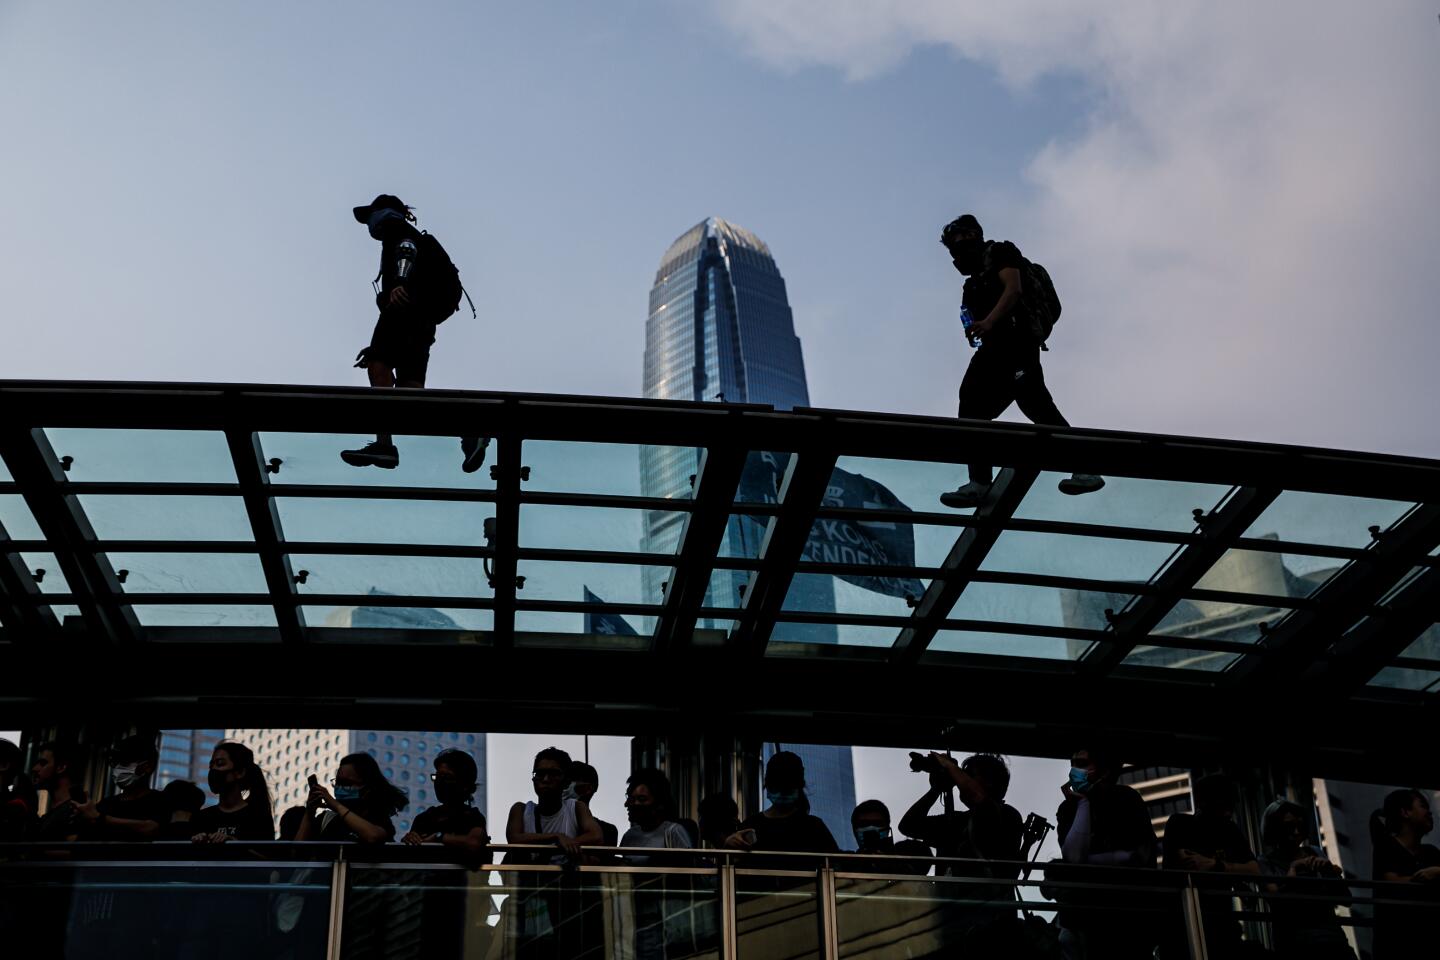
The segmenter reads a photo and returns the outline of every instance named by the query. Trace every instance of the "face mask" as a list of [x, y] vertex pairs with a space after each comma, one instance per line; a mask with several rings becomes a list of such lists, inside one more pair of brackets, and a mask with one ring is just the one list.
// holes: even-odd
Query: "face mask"
[[389, 208], [374, 211], [368, 219], [367, 224], [368, 230], [373, 239], [382, 240], [382, 227], [385, 221], [393, 218], [404, 219], [402, 215]]
[[363, 788], [349, 785], [339, 785], [334, 788], [333, 796], [336, 800], [349, 801], [359, 800]]
[[113, 781], [117, 787], [123, 791], [139, 783], [141, 778], [136, 771], [137, 765], [133, 764], [114, 766], [111, 775]]
[[573, 782], [566, 785], [562, 793], [562, 799], [567, 800], [580, 800], [580, 797]]
[[218, 795], [223, 792], [230, 783], [228, 775], [228, 771], [209, 771], [207, 782], [211, 792]]
[[767, 790], [766, 795], [768, 803], [772, 806], [791, 807], [798, 805], [800, 795], [798, 790], [781, 791], [773, 790]]
[[959, 241], [952, 250], [952, 261], [956, 269], [964, 275], [970, 276], [979, 272], [983, 266], [985, 245], [983, 240], [971, 239]]
[[1082, 794], [1088, 793], [1094, 784], [1089, 779], [1089, 774], [1085, 768], [1071, 767], [1069, 774], [1069, 783], [1071, 790], [1077, 793]]
[[878, 850], [886, 846], [891, 837], [891, 829], [875, 825], [867, 825], [855, 829], [854, 834], [860, 850]]
[[464, 803], [467, 798], [466, 790], [459, 784], [437, 782], [434, 787], [436, 799], [442, 804], [455, 804]]

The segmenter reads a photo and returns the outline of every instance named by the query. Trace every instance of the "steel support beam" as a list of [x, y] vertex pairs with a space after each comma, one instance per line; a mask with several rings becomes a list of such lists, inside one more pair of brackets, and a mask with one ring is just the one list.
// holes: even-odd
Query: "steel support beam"
[[916, 607], [908, 625], [899, 634], [892, 649], [891, 660], [898, 664], [914, 664], [927, 648], [975, 573], [1039, 475], [1039, 471], [1032, 468], [1007, 467], [1000, 470], [984, 502], [977, 507], [973, 515], [974, 524], [965, 528], [949, 552], [942, 566], [943, 576], [933, 579]]
[[791, 454], [779, 492], [780, 512], [769, 520], [762, 540], [759, 569], [751, 575], [740, 608], [739, 650], [746, 656], [763, 656], [772, 634], [776, 616], [782, 609], [794, 577], [796, 565], [804, 554], [816, 516], [838, 459], [834, 451], [818, 452], [805, 451]]
[[694, 487], [692, 508], [683, 526], [672, 576], [666, 590], [662, 612], [658, 618], [655, 634], [655, 650], [663, 653], [689, 641], [705, 600], [747, 459], [747, 451], [742, 447], [712, 447], [701, 451]]
[[1390, 664], [1429, 627], [1440, 621], [1440, 568], [1428, 568], [1384, 604], [1388, 609], [1384, 614], [1368, 618], [1344, 635], [1334, 646], [1324, 673], [1317, 679], [1326, 695], [1346, 699], [1358, 692], [1384, 667]]
[[40, 605], [41, 592], [34, 579], [34, 575], [18, 552], [12, 552], [12, 543], [4, 527], [0, 523], [0, 620], [17, 642], [33, 642], [58, 630], [58, 622], [52, 610]]
[[226, 429], [225, 435], [241, 495], [276, 618], [282, 643], [294, 645], [304, 641], [304, 626], [303, 615], [296, 602], [296, 584], [293, 570], [285, 550], [283, 530], [275, 500], [266, 488], [263, 451], [257, 434], [237, 429]]
[[1201, 539], [1182, 548], [1152, 582], [1157, 588], [1157, 593], [1138, 597], [1115, 618], [1115, 643], [1095, 647], [1080, 661], [1081, 673], [1090, 677], [1107, 673], [1122, 662], [1163, 620], [1185, 593], [1195, 588], [1196, 584], [1233, 545], [1234, 540], [1242, 535], [1279, 496], [1279, 488], [1240, 487], [1225, 502], [1198, 518]]

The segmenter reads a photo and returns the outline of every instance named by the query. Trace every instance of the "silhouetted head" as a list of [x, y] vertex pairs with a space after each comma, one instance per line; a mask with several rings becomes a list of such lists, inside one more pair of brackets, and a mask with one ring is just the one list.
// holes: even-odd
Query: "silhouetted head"
[[372, 237], [378, 240], [383, 238], [385, 225], [388, 220], [409, 221], [413, 222], [415, 218], [411, 208], [406, 205], [396, 196], [383, 194], [376, 197], [369, 205], [353, 207], [353, 214], [357, 222], [366, 225]]
[[307, 812], [303, 806], [292, 806], [284, 811], [279, 819], [278, 836], [281, 841], [294, 841]]
[[161, 792], [162, 798], [166, 806], [172, 813], [181, 812], [192, 814], [199, 811], [204, 805], [206, 797], [204, 791], [192, 781], [176, 780], [168, 783]]
[[363, 799], [371, 808], [388, 816], [404, 808], [408, 803], [408, 797], [404, 791], [388, 782], [374, 757], [368, 753], [360, 752], [343, 756], [336, 770], [334, 796], [343, 802]]
[[1225, 774], [1213, 774], [1202, 778], [1196, 782], [1194, 789], [1195, 802], [1198, 812], [1205, 815], [1229, 819], [1233, 817], [1238, 803], [1239, 795], [1235, 783]]
[[802, 812], [809, 812], [809, 803], [805, 792], [806, 782], [803, 761], [799, 755], [789, 751], [779, 751], [772, 756], [766, 766], [764, 785], [767, 800], [771, 807], [783, 810], [798, 809]]
[[591, 765], [582, 761], [573, 761], [568, 768], [568, 780], [575, 798], [588, 805], [598, 789], [598, 771]]
[[1306, 841], [1308, 832], [1304, 808], [1292, 801], [1280, 799], [1274, 802], [1266, 809], [1262, 817], [1262, 845], [1267, 851], [1272, 850], [1287, 854], [1297, 851]]
[[1434, 830], [1434, 819], [1430, 804], [1424, 793], [1415, 789], [1401, 789], [1392, 792], [1385, 797], [1382, 808], [1372, 813], [1371, 824], [1372, 841], [1377, 842], [1386, 834], [1397, 836], [1403, 833], [1408, 833], [1421, 838]]
[[727, 794], [712, 794], [701, 799], [698, 810], [700, 831], [703, 841], [713, 847], [721, 846], [724, 839], [736, 831], [739, 827], [738, 807], [733, 797]]
[[893, 842], [890, 812], [885, 804], [877, 799], [868, 799], [855, 806], [851, 816], [852, 830], [859, 851], [881, 851], [893, 848]]
[[118, 789], [124, 791], [148, 783], [158, 764], [158, 749], [153, 735], [138, 734], [123, 739], [108, 752], [111, 766], [111, 777]]
[[434, 760], [435, 773], [432, 777], [436, 799], [442, 804], [466, 804], [472, 799], [478, 786], [478, 768], [472, 756], [464, 751], [452, 748], [442, 751]]
[[36, 758], [31, 769], [32, 782], [38, 790], [55, 790], [63, 784], [67, 784], [73, 779], [78, 780], [83, 763], [78, 748], [73, 745], [56, 742], [41, 744], [36, 754]]
[[1120, 763], [1107, 751], [1082, 748], [1073, 752], [1071, 760], [1070, 788], [1074, 793], [1085, 794], [1096, 785], [1115, 781], [1120, 771]]
[[645, 831], [651, 830], [672, 816], [673, 802], [670, 782], [663, 772], [656, 769], [646, 768], [635, 771], [628, 779], [625, 806], [631, 822]]
[[532, 768], [532, 780], [536, 797], [543, 801], [549, 799], [557, 801], [568, 782], [571, 759], [568, 753], [556, 747], [549, 747], [542, 750], [536, 755]]
[[214, 747], [208, 775], [208, 787], [218, 796], [231, 786], [238, 786], [248, 803], [253, 803], [269, 812], [271, 801], [266, 780], [260, 767], [255, 762], [253, 752], [245, 745], [232, 741], [223, 741]]
[[1010, 783], [1010, 772], [1003, 758], [995, 754], [982, 753], [967, 757], [961, 764], [962, 771], [981, 783], [984, 787], [989, 798], [999, 801], [1004, 799]]
[[983, 229], [976, 217], [970, 214], [965, 214], [948, 223], [942, 230], [941, 241], [951, 255], [953, 264], [958, 271], [968, 276], [977, 273], [983, 267], [984, 253], [984, 236]]

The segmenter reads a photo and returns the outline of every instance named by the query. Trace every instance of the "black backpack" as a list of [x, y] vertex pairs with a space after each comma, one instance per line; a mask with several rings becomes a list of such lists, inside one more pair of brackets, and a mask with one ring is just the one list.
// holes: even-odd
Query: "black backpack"
[[1022, 308], [1027, 312], [1031, 329], [1042, 345], [1046, 342], [1061, 314], [1062, 306], [1048, 271], [1040, 264], [1027, 259], [1022, 283], [1023, 287]]
[[[437, 238], [427, 232], [422, 232], [419, 239], [415, 272], [417, 284], [423, 292], [423, 300], [434, 308], [437, 325], [459, 310], [461, 298], [470, 299], [461, 282], [458, 270]], [[477, 315], [472, 301], [472, 316]]]

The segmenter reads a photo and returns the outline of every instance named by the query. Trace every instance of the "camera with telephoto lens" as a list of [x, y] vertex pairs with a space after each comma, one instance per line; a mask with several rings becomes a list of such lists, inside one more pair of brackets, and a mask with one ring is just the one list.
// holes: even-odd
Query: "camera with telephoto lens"
[[924, 772], [928, 774], [939, 772], [942, 769], [938, 761], [932, 757], [915, 752], [909, 752], [910, 764], [910, 768], [912, 772]]

